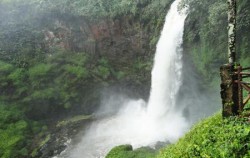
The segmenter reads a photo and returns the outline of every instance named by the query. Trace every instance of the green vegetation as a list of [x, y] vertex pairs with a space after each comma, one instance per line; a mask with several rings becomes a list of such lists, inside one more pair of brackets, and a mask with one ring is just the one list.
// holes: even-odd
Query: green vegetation
[[243, 157], [249, 157], [250, 155], [249, 141], [250, 137], [250, 126], [248, 120], [243, 118], [234, 117], [227, 119], [222, 120], [221, 114], [217, 114], [202, 121], [193, 127], [189, 133], [188, 133], [175, 144], [169, 146], [164, 149], [163, 148], [157, 158], [181, 158], [179, 157], [186, 158], [195, 157], [203, 158], [226, 157], [230, 157], [234, 158]]
[[27, 157], [27, 154], [28, 156], [31, 145], [31, 135], [42, 133], [43, 133], [43, 130], [40, 123], [34, 121], [30, 121], [26, 118], [25, 117], [23, 113], [17, 106], [13, 105], [12, 106], [4, 104], [5, 103], [0, 103], [0, 140], [1, 138], [0, 145], [0, 156], [1, 158], [20, 157]]
[[102, 0], [95, 1], [85, 0], [73, 0], [75, 1], [66, 0], [60, 1], [62, 0], [50, 0], [48, 1], [40, 0], [40, 5], [41, 9], [50, 10], [56, 11], [57, 12], [70, 14], [78, 16], [91, 17], [103, 18], [106, 17], [111, 17], [111, 18], [124, 16], [125, 15], [137, 15], [141, 12], [141, 8], [144, 11], [142, 12], [147, 14], [141, 17], [146, 18], [150, 18], [146, 15], [154, 13], [158, 14], [160, 14], [155, 12], [155, 9], [163, 9], [159, 6], [167, 6], [171, 0], [154, 0], [156, 1], [148, 0], [133, 1], [123, 0], [112, 0], [108, 1]]
[[27, 155], [27, 148], [25, 148], [25, 137], [26, 139], [25, 133], [28, 129], [28, 125], [26, 121], [22, 119], [22, 114], [16, 108], [12, 109], [7, 109], [2, 103], [0, 106], [0, 140], [1, 138], [0, 145], [0, 157], [6, 158], [9, 157], [14, 157], [19, 154], [23, 155], [23, 156]]
[[[116, 76], [117, 72], [112, 67], [105, 58], [95, 61], [89, 59], [89, 57], [86, 53], [66, 52], [59, 52], [50, 56], [43, 61], [37, 61], [37, 65], [32, 65], [27, 68], [20, 68], [12, 64], [1, 61], [1, 78], [0, 76], [1, 83], [0, 88], [2, 89], [1, 94], [2, 101], [8, 102], [12, 104], [18, 104], [20, 108], [25, 110], [26, 115], [30, 118], [35, 119], [42, 119], [50, 117], [56, 112], [61, 111], [61, 115], [66, 110], [77, 108], [79, 112], [89, 113], [89, 104], [94, 104], [93, 100], [100, 94], [91, 94], [93, 99], [87, 93], [92, 85], [105, 85], [107, 80], [114, 81], [119, 77], [120, 79], [124, 76]], [[92, 100], [87, 102], [85, 96]], [[96, 105], [98, 102], [96, 98]], [[82, 107], [78, 106], [82, 104]]]
[[[192, 0], [183, 0], [181, 6], [190, 5], [189, 14], [187, 18], [185, 26], [184, 41], [184, 51], [191, 55], [196, 68], [208, 83], [214, 82], [218, 82], [216, 78], [219, 76], [219, 67], [223, 64], [227, 63], [227, 3], [223, 1], [217, 0], [208, 1]], [[238, 8], [237, 23], [237, 54], [238, 62], [245, 66], [249, 66], [250, 60], [248, 53], [250, 49], [249, 45], [250, 41], [249, 26], [250, 28], [249, 18], [250, 2], [246, 0], [237, 1]], [[212, 85], [217, 85], [219, 84], [213, 83]]]
[[106, 157], [107, 158], [154, 158], [156, 155], [156, 151], [152, 149], [147, 147], [143, 147], [135, 150], [133, 150], [131, 145], [120, 145], [122, 146], [118, 146], [114, 148], [110, 151]]

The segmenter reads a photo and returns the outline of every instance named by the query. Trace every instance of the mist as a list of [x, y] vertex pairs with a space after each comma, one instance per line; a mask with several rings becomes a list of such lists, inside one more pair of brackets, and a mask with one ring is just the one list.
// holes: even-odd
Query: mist
[[[110, 90], [108, 92], [104, 90], [100, 108], [96, 112], [95, 114], [99, 119], [87, 127], [83, 132], [79, 134], [65, 152], [61, 154], [58, 158], [62, 157], [77, 158], [83, 157], [90, 158], [101, 158], [105, 156], [109, 150], [115, 146], [125, 144], [131, 144], [134, 149], [145, 146], [155, 148], [157, 144], [166, 145], [170, 143], [174, 143], [193, 126], [192, 125], [203, 118], [212, 114], [218, 110], [220, 106], [219, 105], [217, 91], [213, 91], [213, 92], [205, 90], [201, 87], [200, 79], [193, 68], [189, 67], [187, 71], [188, 77], [184, 79], [176, 98], [178, 105], [172, 112], [165, 116], [157, 119], [150, 117], [147, 112], [147, 102], [142, 99], [130, 99], [127, 95], [120, 92]], [[184, 62], [184, 67], [191, 64], [187, 62]]]

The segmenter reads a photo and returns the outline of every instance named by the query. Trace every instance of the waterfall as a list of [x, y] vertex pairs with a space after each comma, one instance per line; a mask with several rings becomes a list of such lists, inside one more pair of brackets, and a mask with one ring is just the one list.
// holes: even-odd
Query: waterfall
[[[183, 116], [181, 111], [176, 108], [176, 102], [175, 102], [177, 93], [182, 82], [181, 75], [182, 75], [181, 48], [184, 23], [186, 15], [180, 15], [177, 10], [177, 6], [180, 0], [176, 0], [172, 5], [166, 17], [164, 27], [159, 41], [157, 45], [157, 49], [154, 62], [154, 66], [152, 72], [152, 83], [150, 97], [148, 103], [141, 99], [136, 100], [126, 99], [122, 99], [120, 103], [122, 106], [118, 112], [114, 115], [94, 122], [85, 133], [80, 143], [68, 150], [62, 157], [83, 158], [103, 158], [112, 147], [123, 144], [131, 144], [135, 148], [146, 146], [154, 147], [159, 142], [173, 142], [183, 135], [188, 126], [187, 122]], [[117, 99], [120, 97], [110, 97], [114, 100], [109, 100], [108, 103], [113, 102], [118, 102], [113, 99]]]
[[154, 117], [161, 117], [165, 115], [169, 112], [173, 110], [175, 106], [175, 101], [177, 93], [182, 82], [181, 79], [182, 62], [181, 59], [182, 56], [181, 51], [182, 51], [180, 46], [182, 43], [182, 39], [185, 19], [186, 15], [178, 13], [178, 4], [181, 0], [176, 0], [171, 6], [170, 10], [166, 17], [164, 27], [162, 31], [161, 36], [158, 42], [154, 62], [154, 66], [152, 72], [151, 85], [151, 89], [149, 101], [148, 106], [148, 112]]

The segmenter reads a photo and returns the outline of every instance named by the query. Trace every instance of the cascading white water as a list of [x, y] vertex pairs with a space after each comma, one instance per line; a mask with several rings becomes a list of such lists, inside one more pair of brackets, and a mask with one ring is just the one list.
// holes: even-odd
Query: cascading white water
[[152, 72], [151, 87], [151, 91], [148, 106], [148, 113], [154, 117], [161, 117], [167, 114], [168, 112], [172, 111], [175, 105], [176, 95], [182, 82], [181, 77], [182, 64], [181, 57], [182, 56], [180, 46], [182, 43], [183, 30], [184, 28], [184, 22], [186, 17], [185, 13], [181, 15], [177, 10], [177, 7], [180, 0], [176, 0], [172, 5], [170, 10], [166, 17], [165, 23], [159, 42], [158, 40], [157, 48], [155, 56], [154, 65]]
[[127, 99], [122, 101], [122, 107], [117, 114], [101, 120], [94, 122], [84, 135], [81, 142], [73, 149], [61, 157], [84, 158], [103, 158], [112, 147], [123, 144], [131, 144], [135, 148], [143, 146], [153, 146], [158, 142], [164, 142], [168, 141], [172, 142], [178, 139], [185, 131], [188, 125], [181, 113], [183, 113], [176, 108], [176, 95], [182, 82], [181, 77], [182, 64], [181, 59], [181, 48], [184, 23], [186, 15], [180, 15], [177, 10], [177, 6], [180, 0], [176, 0], [171, 6], [170, 10], [166, 17], [164, 27], [159, 41], [157, 45], [157, 49], [155, 57], [154, 66], [152, 72], [152, 83], [150, 96], [148, 104], [141, 99], [137, 100], [133, 100]]

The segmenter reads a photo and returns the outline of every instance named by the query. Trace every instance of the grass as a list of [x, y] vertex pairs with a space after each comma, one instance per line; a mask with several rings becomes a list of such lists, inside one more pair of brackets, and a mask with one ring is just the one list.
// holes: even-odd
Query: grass
[[211, 117], [203, 120], [192, 128], [189, 133], [188, 133], [175, 144], [169, 146], [161, 150], [157, 158], [196, 158], [194, 157], [201, 158], [211, 158], [218, 157], [226, 158], [231, 157], [229, 158], [250, 157], [250, 146], [249, 142], [250, 138], [250, 127], [249, 123], [246, 119], [242, 118], [234, 117], [222, 119], [220, 112]]

